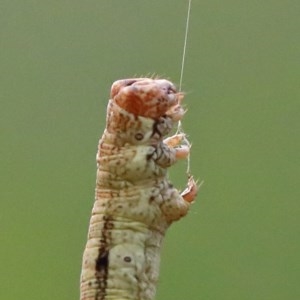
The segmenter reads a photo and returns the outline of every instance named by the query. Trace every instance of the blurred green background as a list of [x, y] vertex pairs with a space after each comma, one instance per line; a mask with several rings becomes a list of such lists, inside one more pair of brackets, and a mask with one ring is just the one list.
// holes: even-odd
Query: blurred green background
[[[205, 183], [188, 217], [173, 225], [166, 238], [163, 249], [160, 280], [156, 300], [220, 300], [300, 299], [300, 194], [299, 190], [300, 142], [300, 92], [300, 1], [283, 1], [193, 0], [183, 88], [187, 92], [186, 103], [189, 109], [183, 125], [193, 144], [192, 171], [196, 178], [204, 179]], [[179, 84], [180, 69], [187, 8], [187, 1], [166, 0], [162, 1], [113, 0], [107, 1], [34, 1], [2, 0], [0, 6], [1, 62], [1, 103], [0, 131], [1, 135], [0, 270], [0, 299], [49, 299], [70, 300], [79, 299], [79, 279], [82, 253], [85, 245], [89, 219], [94, 196], [96, 146], [104, 127], [105, 113], [111, 83], [117, 79], [156, 73]], [[184, 163], [171, 170], [174, 183], [180, 188], [185, 186]]]

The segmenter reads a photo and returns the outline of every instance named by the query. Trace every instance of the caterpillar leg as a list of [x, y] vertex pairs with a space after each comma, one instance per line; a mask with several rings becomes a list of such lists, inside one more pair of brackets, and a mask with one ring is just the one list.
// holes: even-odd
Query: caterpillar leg
[[163, 140], [158, 147], [154, 149], [150, 156], [158, 165], [165, 168], [170, 166], [174, 164], [177, 160], [182, 159], [187, 159], [189, 155], [191, 146], [187, 140], [185, 134], [179, 133], [181, 134], [176, 134]]
[[[176, 159], [186, 159], [188, 156], [190, 152], [191, 145], [189, 143], [186, 139], [186, 137], [184, 133], [179, 133], [181, 134], [176, 134], [172, 136], [165, 139], [164, 142], [167, 146], [176, 150]], [[194, 201], [197, 195], [199, 188], [196, 181], [194, 180], [193, 176], [189, 175], [188, 181], [186, 189], [180, 194], [183, 199], [187, 202], [191, 202], [190, 203]], [[184, 141], [186, 144], [181, 145]]]
[[187, 202], [191, 202], [190, 203], [194, 201], [197, 195], [199, 188], [196, 181], [194, 180], [193, 176], [190, 175], [188, 181], [186, 189], [182, 192], [181, 193], [182, 198]]
[[176, 134], [172, 136], [165, 139], [164, 138], [164, 143], [171, 148], [174, 148], [176, 151], [176, 159], [186, 159], [188, 156], [190, 152], [190, 145], [186, 144], [187, 145], [180, 144], [184, 141], [186, 141], [186, 139], [185, 134], [181, 133], [180, 134]]
[[181, 193], [175, 188], [169, 188], [165, 189], [162, 195], [164, 200], [161, 206], [161, 209], [166, 219], [171, 222], [178, 220], [187, 214], [190, 206], [195, 199], [198, 191], [198, 186], [192, 176], [189, 176], [188, 184], [185, 190]]
[[179, 145], [180, 145], [183, 140], [185, 136], [185, 134], [181, 133], [180, 134], [176, 134], [172, 136], [165, 139], [164, 138], [164, 143], [168, 145], [169, 147], [173, 148]]

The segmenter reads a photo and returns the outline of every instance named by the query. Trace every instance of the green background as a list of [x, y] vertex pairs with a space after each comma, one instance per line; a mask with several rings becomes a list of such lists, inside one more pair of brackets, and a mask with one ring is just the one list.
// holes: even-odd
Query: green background
[[[194, 176], [205, 181], [188, 217], [173, 225], [169, 231], [163, 246], [161, 272], [156, 300], [205, 300], [226, 299], [231, 300], [300, 299], [300, 196], [299, 188], [300, 144], [300, 92], [300, 1], [283, 1], [193, 0], [183, 85], [188, 109], [183, 125], [193, 144], [191, 166]], [[95, 154], [98, 140], [104, 128], [105, 114], [111, 83], [117, 79], [156, 73], [179, 84], [180, 69], [187, 8], [187, 1], [166, 0], [162, 1], [113, 0], [107, 1], [35, 1], [1, 0], [0, 9], [1, 116], [0, 121], [1, 150], [0, 253], [0, 299], [50, 299], [69, 300], [79, 299], [79, 279], [82, 256], [94, 194], [95, 174]], [[171, 176], [178, 189], [185, 186], [184, 162], [171, 170]]]

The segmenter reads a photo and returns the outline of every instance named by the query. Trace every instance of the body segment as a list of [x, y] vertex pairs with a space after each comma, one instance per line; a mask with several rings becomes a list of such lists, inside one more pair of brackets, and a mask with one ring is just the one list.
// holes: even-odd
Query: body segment
[[164, 139], [172, 129], [174, 124], [183, 117], [184, 111], [181, 105], [182, 93], [177, 93], [173, 84], [165, 79], [136, 78], [117, 81], [113, 84], [107, 110], [106, 128], [99, 142], [97, 157], [97, 174], [95, 200], [91, 218], [86, 248], [84, 252], [81, 279], [81, 300], [153, 300], [159, 273], [160, 249], [165, 232], [172, 222], [179, 219], [186, 214], [197, 193], [196, 183], [190, 178], [187, 188], [182, 195], [167, 179], [167, 169], [179, 159], [185, 158], [189, 154], [189, 149], [180, 146], [182, 138], [178, 135]]

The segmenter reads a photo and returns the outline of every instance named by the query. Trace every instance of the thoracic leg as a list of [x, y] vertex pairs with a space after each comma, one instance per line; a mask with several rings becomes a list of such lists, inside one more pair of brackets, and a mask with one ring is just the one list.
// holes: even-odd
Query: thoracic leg
[[197, 195], [199, 188], [196, 181], [194, 180], [193, 176], [190, 175], [188, 179], [188, 181], [186, 189], [182, 192], [181, 193], [182, 198], [186, 201], [189, 202], [193, 202]]
[[176, 159], [186, 159], [188, 156], [190, 152], [190, 145], [186, 144], [187, 145], [180, 144], [184, 141], [186, 141], [185, 136], [185, 134], [181, 133], [180, 134], [176, 134], [172, 136], [165, 139], [164, 138], [164, 143], [170, 147], [170, 148], [174, 148], [176, 151]]
[[[181, 134], [176, 134], [172, 136], [165, 139], [164, 143], [170, 147], [176, 150], [176, 159], [183, 159], [187, 158], [190, 152], [190, 146], [187, 141], [184, 133], [179, 133]], [[185, 190], [181, 193], [182, 198], [187, 202], [193, 202], [197, 195], [198, 189], [199, 189], [197, 183], [194, 179], [193, 176], [189, 176], [187, 186]], [[185, 141], [188, 143], [184, 145], [180, 144]]]

